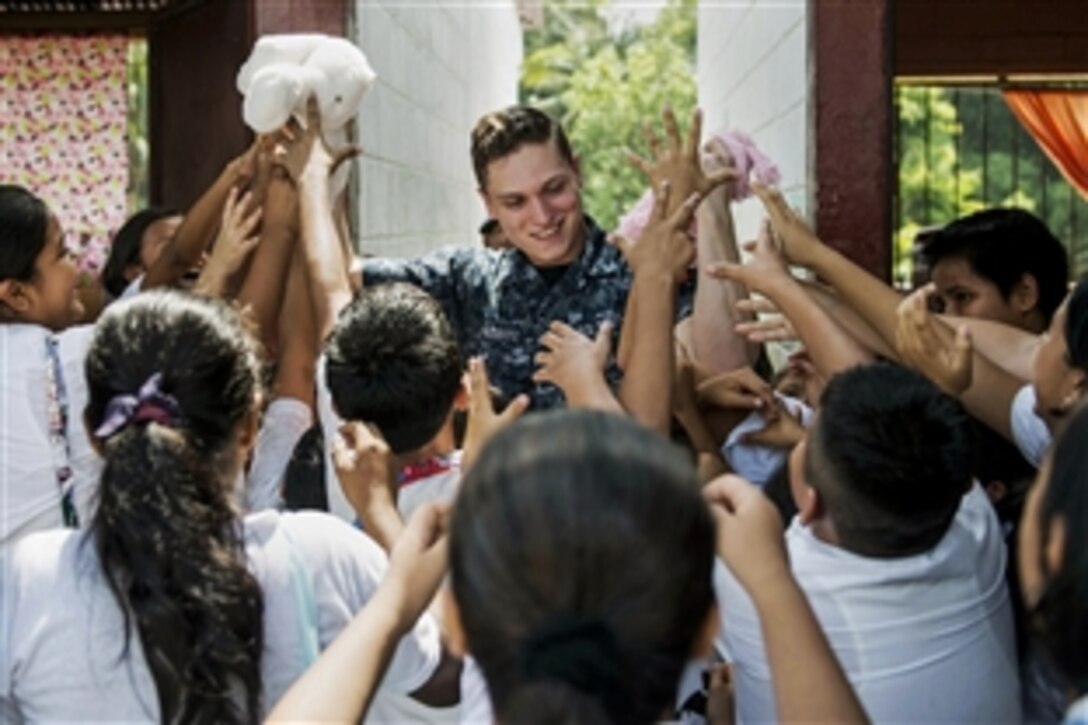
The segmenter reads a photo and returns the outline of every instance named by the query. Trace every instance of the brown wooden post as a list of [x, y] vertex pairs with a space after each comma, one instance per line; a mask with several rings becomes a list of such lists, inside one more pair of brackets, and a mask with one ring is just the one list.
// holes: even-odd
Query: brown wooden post
[[889, 279], [891, 267], [893, 173], [891, 151], [893, 117], [892, 84], [891, 14], [887, 0], [809, 0], [811, 66], [815, 74], [811, 125], [815, 138], [815, 203], [817, 231], [821, 238], [881, 278]]

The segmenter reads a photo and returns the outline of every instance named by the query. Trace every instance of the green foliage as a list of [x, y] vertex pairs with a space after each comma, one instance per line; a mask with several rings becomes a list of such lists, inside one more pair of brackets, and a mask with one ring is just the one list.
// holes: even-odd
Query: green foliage
[[526, 53], [522, 77], [521, 100], [547, 111], [562, 122], [580, 159], [584, 179], [583, 198], [587, 211], [605, 228], [613, 228], [619, 218], [647, 188], [644, 178], [625, 159], [627, 149], [646, 155], [640, 126], [648, 119], [659, 126], [660, 112], [665, 105], [672, 105], [684, 127], [696, 105], [697, 93], [694, 78], [694, 59], [696, 32], [695, 0], [670, 0], [653, 24], [612, 32], [602, 12], [609, 4], [606, 0], [547, 0], [544, 27], [526, 34]]
[[148, 74], [148, 49], [146, 39], [133, 37], [128, 43], [127, 70], [127, 124], [129, 171], [128, 187], [126, 193], [127, 210], [130, 215], [146, 207], [148, 203], [149, 191], [148, 97], [149, 93]]
[[897, 90], [898, 120], [898, 173], [899, 179], [898, 222], [895, 238], [895, 280], [910, 280], [912, 248], [916, 232], [929, 226], [941, 225], [985, 207], [1002, 206], [1023, 208], [1038, 214], [1074, 254], [1075, 268], [1081, 268], [1078, 252], [1088, 220], [1088, 206], [1065, 181], [1008, 110], [996, 87], [944, 88], [901, 85]]

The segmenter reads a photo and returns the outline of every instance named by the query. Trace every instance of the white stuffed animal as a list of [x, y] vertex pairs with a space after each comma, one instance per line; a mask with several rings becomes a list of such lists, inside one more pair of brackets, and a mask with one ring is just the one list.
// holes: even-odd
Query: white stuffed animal
[[[250, 56], [240, 69], [235, 83], [243, 98], [243, 119], [256, 133], [270, 133], [282, 127], [293, 116], [305, 126], [307, 98], [315, 94], [318, 103], [325, 140], [332, 149], [339, 149], [348, 142], [347, 125], [358, 113], [364, 95], [377, 77], [362, 51], [347, 39], [319, 34], [264, 35], [256, 43]], [[339, 169], [332, 185], [334, 195], [346, 186], [348, 170], [346, 165]]]

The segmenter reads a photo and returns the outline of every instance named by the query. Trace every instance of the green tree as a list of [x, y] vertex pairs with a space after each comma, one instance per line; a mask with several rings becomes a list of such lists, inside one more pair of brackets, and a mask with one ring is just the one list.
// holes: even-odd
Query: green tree
[[696, 31], [695, 0], [671, 0], [652, 24], [616, 31], [610, 28], [602, 11], [610, 4], [605, 0], [549, 0], [545, 7], [545, 27], [527, 34], [520, 100], [546, 110], [562, 122], [581, 161], [585, 207], [603, 228], [613, 228], [619, 218], [646, 189], [645, 179], [626, 162], [625, 152], [630, 149], [644, 153], [641, 125], [646, 119], [656, 122], [664, 105], [671, 105], [683, 123], [695, 108], [697, 93], [693, 75]]

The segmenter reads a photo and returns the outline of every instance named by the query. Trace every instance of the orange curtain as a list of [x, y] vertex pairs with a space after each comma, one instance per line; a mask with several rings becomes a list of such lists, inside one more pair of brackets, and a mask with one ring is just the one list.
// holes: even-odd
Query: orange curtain
[[1088, 198], [1088, 91], [1034, 90], [1007, 90], [1002, 93], [1006, 102], [1015, 116], [1036, 141], [1065, 177], [1084, 197]]

